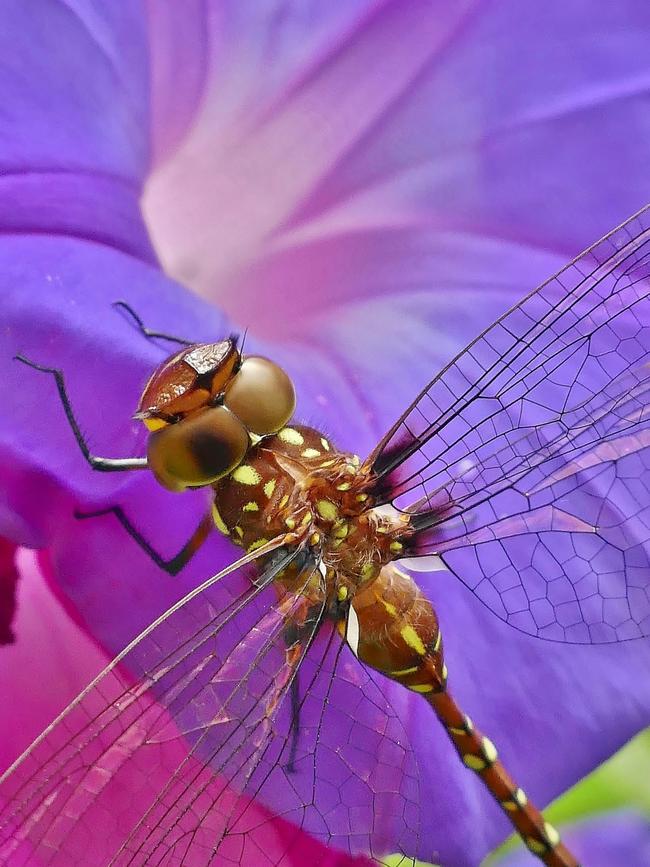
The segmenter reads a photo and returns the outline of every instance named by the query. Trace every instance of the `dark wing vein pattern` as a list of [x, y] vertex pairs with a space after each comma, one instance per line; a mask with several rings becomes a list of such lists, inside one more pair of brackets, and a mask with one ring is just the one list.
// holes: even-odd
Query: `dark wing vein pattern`
[[443, 370], [413, 403], [370, 456], [381, 498], [416, 514], [416, 554], [440, 554], [444, 562], [498, 616], [527, 633], [554, 640], [587, 643], [618, 641], [650, 635], [650, 212], [646, 208], [589, 249], [496, 322]]

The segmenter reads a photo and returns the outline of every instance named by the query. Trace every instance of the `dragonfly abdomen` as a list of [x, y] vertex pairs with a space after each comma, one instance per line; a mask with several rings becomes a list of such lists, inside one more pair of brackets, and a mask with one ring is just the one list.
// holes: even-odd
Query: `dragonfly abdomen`
[[561, 842], [558, 832], [529, 800], [524, 791], [517, 786], [500, 761], [494, 744], [477, 730], [468, 716], [463, 713], [453, 698], [446, 690], [436, 691], [430, 690], [425, 697], [437, 714], [464, 764], [478, 775], [503, 810], [529, 850], [549, 867], [578, 867], [577, 861]]
[[382, 568], [378, 578], [354, 597], [346, 628], [346, 638], [361, 661], [413, 691], [422, 695], [432, 707], [466, 766], [479, 775], [531, 852], [550, 867], [578, 867], [577, 862], [561, 842], [558, 833], [515, 783], [500, 761], [494, 744], [477, 730], [468, 716], [464, 714], [447, 690], [447, 668], [444, 662], [441, 635], [436, 614], [429, 601], [412, 579], [391, 563]]

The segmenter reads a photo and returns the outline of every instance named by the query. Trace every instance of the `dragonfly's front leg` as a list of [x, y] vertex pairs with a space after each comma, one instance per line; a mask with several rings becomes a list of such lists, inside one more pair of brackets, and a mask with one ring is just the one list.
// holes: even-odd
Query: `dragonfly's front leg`
[[411, 578], [391, 564], [383, 568], [378, 578], [366, 589], [356, 594], [350, 607], [345, 628], [345, 636], [351, 648], [361, 661], [422, 696], [432, 707], [458, 752], [463, 763], [479, 775], [529, 849], [548, 867], [578, 867], [577, 861], [560, 841], [559, 834], [514, 782], [499, 760], [495, 746], [475, 728], [469, 717], [463, 713], [447, 690], [447, 668], [444, 662], [441, 636], [436, 615], [430, 603]]
[[71, 428], [80, 450], [85, 459], [94, 470], [106, 472], [118, 472], [143, 469], [148, 469], [148, 463], [146, 458], [121, 458], [115, 459], [96, 456], [92, 454], [77, 421], [68, 396], [63, 374], [61, 370], [41, 365], [22, 355], [16, 355], [16, 360], [38, 371], [50, 374], [54, 377], [61, 402], [68, 422]]

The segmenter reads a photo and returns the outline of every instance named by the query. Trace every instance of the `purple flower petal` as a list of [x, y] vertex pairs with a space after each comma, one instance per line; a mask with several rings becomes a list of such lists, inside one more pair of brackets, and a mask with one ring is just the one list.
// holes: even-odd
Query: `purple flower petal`
[[147, 36], [141, 13], [134, 4], [119, 2], [102, 7], [83, 2], [53, 3], [39, 1], [27, 4], [13, 3], [4, 11], [0, 45], [0, 102], [2, 109], [0, 159], [1, 230], [75, 235], [93, 238], [151, 259], [152, 252], [138, 209], [141, 184], [149, 165]]
[[[647, 819], [632, 812], [623, 811], [601, 815], [560, 829], [567, 844], [580, 862], [591, 867], [645, 867], [650, 861], [650, 824]], [[497, 863], [501, 867], [531, 867], [538, 862], [531, 854], [520, 849], [500, 859]]]

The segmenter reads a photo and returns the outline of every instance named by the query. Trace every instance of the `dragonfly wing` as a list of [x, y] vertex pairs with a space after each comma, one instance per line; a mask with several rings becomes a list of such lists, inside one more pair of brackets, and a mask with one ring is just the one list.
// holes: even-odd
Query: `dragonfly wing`
[[135, 855], [149, 817], [148, 833], [154, 834], [173, 818], [198, 826], [199, 807], [182, 803], [181, 790], [190, 783], [196, 791], [207, 786], [209, 800], [223, 804], [237, 799], [238, 789], [231, 788], [220, 757], [210, 766], [213, 750], [231, 751], [232, 756], [243, 755], [240, 725], [247, 728], [252, 742], [260, 737], [258, 724], [244, 719], [244, 704], [269, 698], [273, 687], [261, 687], [255, 676], [246, 679], [241, 658], [247, 656], [250, 665], [273, 665], [278, 684], [286, 681], [287, 658], [282, 626], [304, 604], [298, 592], [279, 599], [273, 585], [276, 574], [301, 556], [301, 549], [279, 548], [280, 540], [261, 549], [262, 555], [277, 547], [255, 585], [246, 573], [252, 557], [248, 555], [187, 596], [131, 644], [0, 779], [0, 862], [13, 864], [142, 864], [146, 859]]
[[[373, 680], [341, 641], [330, 620], [324, 623], [325, 590], [321, 572], [302, 550], [279, 547], [254, 582], [243, 565], [191, 594], [148, 630], [74, 702], [0, 781], [0, 862], [21, 865], [189, 865], [197, 867], [220, 863], [274, 867], [301, 850], [300, 828], [323, 842], [355, 854], [417, 851], [419, 819], [416, 760], [401, 725]], [[278, 579], [279, 570], [293, 569], [291, 583]], [[308, 857], [316, 865], [317, 857], [311, 845]]]
[[581, 255], [491, 326], [428, 385], [370, 456], [380, 500], [414, 513], [414, 555], [435, 554], [500, 617], [523, 631], [549, 639], [591, 643], [625, 640], [650, 633], [650, 213], [645, 208]]

